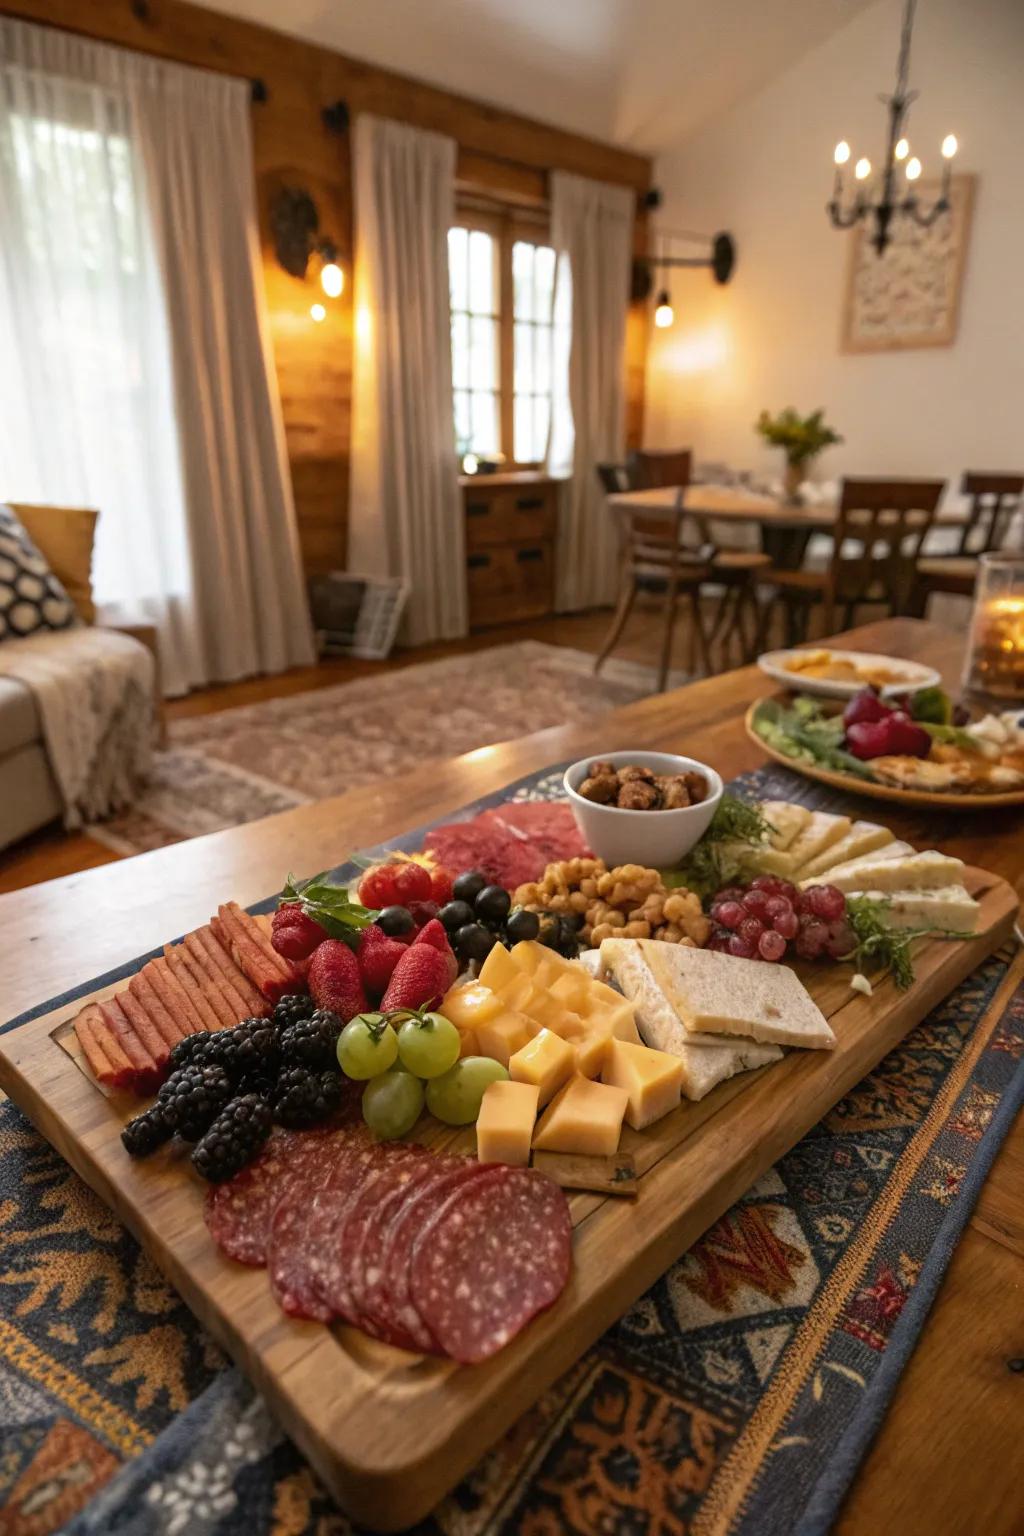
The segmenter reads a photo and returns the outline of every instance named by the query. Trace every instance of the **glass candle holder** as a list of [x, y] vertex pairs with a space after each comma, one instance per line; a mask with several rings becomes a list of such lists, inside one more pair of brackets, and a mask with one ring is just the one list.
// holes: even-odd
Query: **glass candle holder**
[[1016, 702], [1024, 700], [1024, 556], [1009, 556], [993, 553], [980, 556], [970, 634], [963, 681], [965, 689], [992, 699]]

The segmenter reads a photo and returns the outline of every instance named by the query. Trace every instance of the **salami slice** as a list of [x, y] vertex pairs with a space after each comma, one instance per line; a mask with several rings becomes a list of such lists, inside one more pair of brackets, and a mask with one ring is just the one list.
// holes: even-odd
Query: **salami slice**
[[388, 1146], [353, 1196], [336, 1214], [327, 1236], [332, 1256], [318, 1286], [320, 1297], [334, 1315], [352, 1324], [360, 1324], [355, 1292], [358, 1276], [357, 1264], [363, 1238], [381, 1201], [397, 1183], [403, 1183], [409, 1169], [423, 1157], [422, 1149], [405, 1146]]
[[448, 1160], [426, 1153], [414, 1161], [407, 1163], [391, 1181], [391, 1187], [378, 1201], [364, 1230], [361, 1243], [352, 1256], [350, 1279], [354, 1305], [360, 1327], [372, 1336], [400, 1347], [415, 1349], [415, 1342], [379, 1305], [382, 1292], [384, 1254], [392, 1221], [406, 1202], [426, 1184], [437, 1180], [447, 1171]]
[[541, 1175], [525, 1169], [497, 1168], [457, 1189], [420, 1233], [414, 1246], [410, 1274], [410, 1297], [439, 1350], [463, 1364], [479, 1363], [497, 1352], [535, 1315], [555, 1302], [568, 1280], [571, 1262], [571, 1225], [563, 1190]]
[[270, 1139], [255, 1159], [231, 1179], [210, 1189], [207, 1195], [204, 1214], [209, 1231], [223, 1251], [238, 1262], [259, 1267], [266, 1263], [269, 1229], [275, 1206], [294, 1181], [302, 1177], [307, 1163], [316, 1156], [320, 1143], [332, 1133], [321, 1131], [278, 1131]]
[[322, 1322], [330, 1321], [331, 1314], [317, 1295], [315, 1267], [310, 1262], [309, 1230], [317, 1194], [358, 1156], [358, 1144], [340, 1134], [322, 1138], [318, 1149], [306, 1161], [300, 1175], [290, 1180], [274, 1208], [267, 1241], [267, 1265], [272, 1292], [284, 1311], [288, 1314]]
[[314, 1197], [304, 1238], [311, 1286], [319, 1302], [331, 1309], [330, 1294], [344, 1282], [336, 1277], [336, 1271], [344, 1265], [346, 1257], [335, 1237], [351, 1205], [360, 1193], [365, 1183], [378, 1172], [386, 1155], [379, 1143], [368, 1139], [360, 1144], [349, 1158], [337, 1165], [326, 1183]]

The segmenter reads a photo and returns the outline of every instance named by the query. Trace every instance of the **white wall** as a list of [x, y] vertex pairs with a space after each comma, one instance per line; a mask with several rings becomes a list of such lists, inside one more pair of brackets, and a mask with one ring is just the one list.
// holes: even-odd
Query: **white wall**
[[884, 144], [884, 109], [875, 97], [892, 89], [902, 0], [879, 0], [764, 90], [658, 161], [656, 180], [667, 200], [659, 219], [665, 226], [732, 231], [739, 247], [736, 273], [729, 287], [717, 289], [703, 272], [683, 273], [673, 283], [676, 323], [669, 331], [651, 330], [645, 434], [651, 446], [692, 445], [699, 458], [728, 461], [736, 467], [778, 471], [780, 455], [760, 442], [751, 427], [761, 407], [824, 408], [846, 443], [820, 457], [815, 479], [847, 473], [958, 476], [963, 469], [1024, 469], [1024, 0], [919, 0], [910, 81], [922, 93], [910, 116], [909, 137], [928, 174], [940, 164], [938, 146], [947, 130], [959, 136], [958, 169], [978, 173], [978, 187], [963, 289], [958, 340], [949, 348], [853, 355], [839, 353], [840, 316], [849, 236], [832, 230], [824, 210], [831, 189], [833, 145], [842, 137], [877, 164]]

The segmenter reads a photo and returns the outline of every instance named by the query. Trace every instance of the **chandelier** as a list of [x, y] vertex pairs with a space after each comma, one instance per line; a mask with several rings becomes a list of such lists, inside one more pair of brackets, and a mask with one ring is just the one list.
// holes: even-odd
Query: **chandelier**
[[906, 0], [898, 56], [896, 89], [892, 95], [878, 98], [888, 107], [889, 126], [881, 181], [873, 180], [871, 162], [865, 157], [858, 158], [853, 169], [856, 183], [852, 202], [844, 206], [844, 168], [852, 158], [849, 142], [839, 141], [834, 151], [835, 175], [833, 193], [827, 208], [833, 226], [845, 230], [866, 219], [873, 220], [874, 228], [869, 240], [880, 257], [892, 241], [891, 225], [897, 214], [910, 218], [919, 226], [929, 227], [950, 209], [951, 166], [958, 147], [956, 136], [948, 133], [941, 145], [944, 167], [940, 195], [927, 207], [915, 196], [914, 185], [923, 172], [920, 158], [910, 154], [910, 146], [904, 131], [909, 110], [918, 93], [908, 89], [910, 49], [916, 0]]

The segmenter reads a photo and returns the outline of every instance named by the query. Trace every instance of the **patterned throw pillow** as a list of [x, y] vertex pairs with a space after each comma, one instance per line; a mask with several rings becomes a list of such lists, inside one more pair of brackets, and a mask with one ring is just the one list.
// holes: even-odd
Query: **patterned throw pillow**
[[65, 590], [11, 508], [0, 504], [0, 640], [24, 637], [39, 631], [64, 629], [76, 623], [75, 609]]

